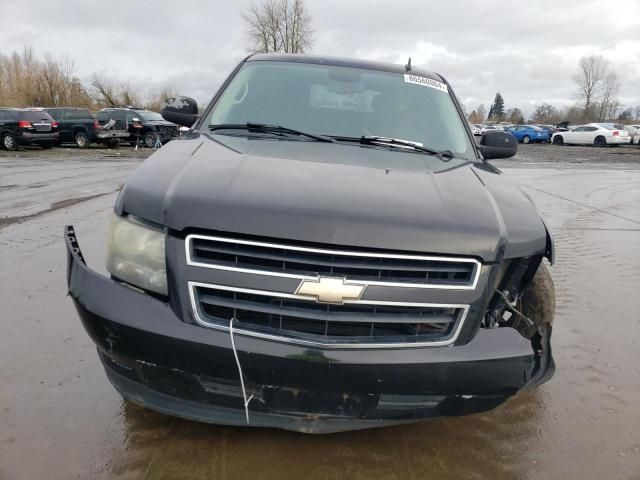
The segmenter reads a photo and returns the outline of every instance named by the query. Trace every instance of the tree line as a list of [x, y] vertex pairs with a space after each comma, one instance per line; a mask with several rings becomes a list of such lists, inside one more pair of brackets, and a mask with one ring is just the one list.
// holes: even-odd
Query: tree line
[[0, 107], [48, 107], [69, 106], [86, 108], [96, 110], [105, 107], [123, 105], [137, 105], [157, 111], [161, 108], [164, 99], [175, 95], [175, 91], [170, 88], [143, 91], [139, 88], [132, 87], [129, 82], [116, 81], [96, 73], [88, 84], [81, 81], [74, 73], [74, 61], [67, 56], [55, 57], [48, 54], [41, 58], [37, 57], [29, 45], [20, 52], [15, 51], [7, 55], [0, 53]]
[[[43, 107], [74, 106], [96, 110], [105, 106], [138, 105], [157, 111], [161, 109], [164, 99], [177, 95], [173, 88], [145, 91], [125, 81], [118, 81], [95, 73], [89, 82], [82, 82], [74, 73], [74, 61], [67, 56], [55, 57], [48, 54], [39, 59], [27, 45], [21, 52], [13, 52], [7, 55], [0, 53], [0, 106], [19, 107], [39, 106]], [[556, 124], [562, 121], [577, 123], [609, 121], [627, 122], [640, 120], [640, 105], [633, 108], [622, 108], [617, 96], [620, 88], [619, 78], [607, 59], [598, 54], [581, 58], [574, 76], [576, 104], [560, 109], [548, 103], [537, 104], [532, 114], [526, 120], [521, 109], [516, 107], [506, 108], [504, 99], [499, 91], [488, 110], [481, 104], [468, 115], [468, 120], [472, 123], [494, 122]], [[304, 0], [262, 0], [251, 4], [242, 15], [248, 40], [248, 51], [255, 53], [303, 53], [311, 49], [313, 41], [311, 22]]]
[[[640, 121], [640, 106], [622, 108], [617, 97], [620, 86], [619, 78], [607, 59], [599, 54], [580, 58], [576, 74], [572, 77], [576, 85], [575, 99], [577, 103], [563, 109], [559, 109], [548, 103], [537, 104], [528, 120], [531, 123], [555, 125], [563, 121], [574, 123], [601, 122], [608, 121], [623, 122]], [[505, 109], [503, 96], [498, 91], [488, 113], [485, 106], [481, 104], [468, 115], [469, 122], [473, 123], [496, 122], [507, 121], [513, 124], [524, 124], [525, 120], [520, 108]]]
[[[126, 81], [119, 81], [95, 73], [88, 82], [84, 82], [75, 74], [74, 61], [67, 56], [55, 57], [48, 54], [41, 58], [37, 57], [30, 46], [25, 46], [23, 50], [4, 54], [0, 51], [0, 107], [52, 107], [65, 106], [80, 107], [97, 110], [103, 107], [126, 105], [137, 105], [159, 112], [165, 99], [176, 95], [174, 88], [165, 88], [158, 90], [144, 90]], [[303, 53], [311, 48], [313, 37], [311, 22], [304, 0], [262, 0], [258, 3], [252, 3], [243, 14], [249, 45], [248, 50], [253, 53], [264, 52]]]

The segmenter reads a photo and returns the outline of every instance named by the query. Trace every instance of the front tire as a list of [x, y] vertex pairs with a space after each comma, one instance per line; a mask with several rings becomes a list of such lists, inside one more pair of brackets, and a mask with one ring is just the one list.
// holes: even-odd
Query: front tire
[[553, 138], [552, 142], [554, 145], [558, 145], [560, 146], [564, 144], [563, 137], [559, 135]]
[[89, 138], [87, 134], [83, 132], [77, 132], [74, 138], [76, 146], [81, 149], [88, 148], [90, 144]]
[[519, 309], [523, 315], [533, 322], [533, 326], [526, 330], [521, 332], [529, 338], [532, 338], [540, 327], [547, 325], [551, 326], [553, 323], [556, 305], [554, 283], [547, 267], [541, 263], [530, 285], [522, 295], [518, 304]]
[[594, 145], [597, 147], [602, 147], [606, 146], [606, 140], [604, 137], [600, 136], [597, 136], [594, 141]]
[[1, 144], [4, 149], [9, 151], [13, 151], [18, 149], [18, 143], [16, 139], [13, 135], [9, 133], [5, 133], [4, 135], [3, 133], [1, 140]]
[[119, 143], [119, 139], [115, 138], [116, 139], [109, 139], [105, 144], [107, 147], [108, 148], [114, 149], [119, 147], [120, 141]]
[[522, 143], [525, 144], [529, 144], [531, 142], [531, 138], [529, 136], [525, 135], [522, 140]]

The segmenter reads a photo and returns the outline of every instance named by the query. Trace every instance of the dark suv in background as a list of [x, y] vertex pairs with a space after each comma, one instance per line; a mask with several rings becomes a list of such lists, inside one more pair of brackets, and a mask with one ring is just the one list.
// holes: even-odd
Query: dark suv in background
[[89, 110], [81, 108], [67, 107], [58, 107], [54, 108], [47, 108], [46, 111], [58, 122], [60, 136], [59, 143], [75, 143], [78, 148], [87, 148], [93, 143], [103, 144], [111, 148], [118, 146], [120, 137], [123, 139], [128, 137], [128, 132], [123, 130], [111, 129], [103, 129]]
[[39, 109], [24, 109], [0, 108], [0, 145], [7, 150], [16, 150], [19, 146], [28, 145], [38, 145], [46, 149], [53, 147], [59, 141], [58, 124], [46, 111]]
[[171, 140], [179, 135], [179, 127], [175, 124], [167, 121], [159, 114], [142, 108], [132, 107], [120, 107], [118, 108], [106, 108], [99, 111], [97, 115], [98, 122], [102, 125], [106, 123], [110, 120], [115, 120], [117, 129], [123, 129], [129, 131], [129, 137], [122, 140], [134, 143], [140, 139], [144, 145], [150, 148], [154, 146], [158, 137], [163, 144]]

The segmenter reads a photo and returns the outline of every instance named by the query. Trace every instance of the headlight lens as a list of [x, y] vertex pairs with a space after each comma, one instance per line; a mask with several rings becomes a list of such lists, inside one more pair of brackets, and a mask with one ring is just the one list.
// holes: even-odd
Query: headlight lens
[[165, 252], [165, 236], [164, 232], [151, 228], [131, 219], [114, 215], [110, 225], [108, 240], [107, 270], [115, 277], [140, 288], [162, 294], [167, 295], [167, 282]]

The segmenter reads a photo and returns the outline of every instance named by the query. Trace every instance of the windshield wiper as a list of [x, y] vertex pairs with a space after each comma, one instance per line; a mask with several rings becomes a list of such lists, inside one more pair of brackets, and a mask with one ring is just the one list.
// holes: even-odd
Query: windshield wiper
[[360, 144], [373, 145], [383, 145], [406, 149], [410, 149], [424, 152], [437, 157], [444, 161], [448, 161], [456, 156], [449, 150], [445, 150], [439, 151], [425, 147], [424, 147], [422, 143], [401, 139], [388, 137], [378, 136], [346, 137], [340, 136], [332, 136], [336, 141], [359, 142]]
[[302, 136], [313, 139], [317, 141], [329, 143], [334, 143], [337, 141], [332, 138], [325, 136], [301, 131], [282, 126], [256, 123], [247, 123], [243, 124], [219, 124], [209, 125], [209, 131], [226, 130], [245, 130], [253, 132], [295, 135]]

